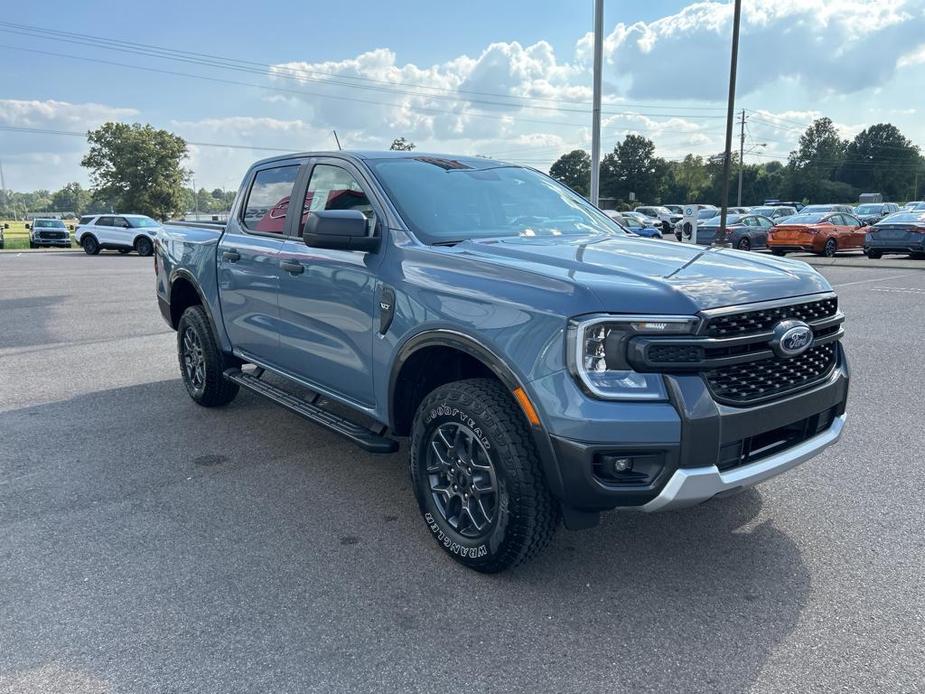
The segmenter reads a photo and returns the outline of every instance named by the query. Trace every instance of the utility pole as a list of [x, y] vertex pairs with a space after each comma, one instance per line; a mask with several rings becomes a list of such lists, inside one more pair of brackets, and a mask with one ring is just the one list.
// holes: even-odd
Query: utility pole
[[590, 200], [593, 205], [597, 206], [599, 202], [600, 168], [600, 145], [602, 70], [603, 36], [603, 0], [595, 0], [594, 7], [594, 30], [592, 124], [591, 167]]
[[912, 200], [916, 200], [918, 193], [918, 171], [914, 171], [914, 184]]
[[745, 127], [745, 110], [743, 109], [741, 113], [740, 146], [740, 155], [739, 164], [738, 183], [737, 206], [742, 207], [742, 189], [743, 181], [744, 159]]
[[734, 18], [728, 100], [723, 175], [720, 227], [719, 233], [721, 237], [725, 236], [728, 207], [729, 187], [729, 177], [731, 161], [731, 149], [734, 114], [735, 91], [740, 20], [741, 16], [741, 0], [735, 0], [734, 7]]

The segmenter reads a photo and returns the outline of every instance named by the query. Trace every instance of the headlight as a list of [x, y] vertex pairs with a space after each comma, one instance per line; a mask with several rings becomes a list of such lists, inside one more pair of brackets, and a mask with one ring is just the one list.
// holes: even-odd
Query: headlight
[[571, 369], [587, 392], [598, 398], [622, 400], [667, 400], [667, 395], [661, 375], [652, 373], [641, 373], [634, 371], [627, 361], [627, 340], [636, 335], [672, 335], [693, 333], [699, 321], [693, 317], [665, 316], [599, 316], [575, 321], [570, 326], [569, 339], [569, 357]]

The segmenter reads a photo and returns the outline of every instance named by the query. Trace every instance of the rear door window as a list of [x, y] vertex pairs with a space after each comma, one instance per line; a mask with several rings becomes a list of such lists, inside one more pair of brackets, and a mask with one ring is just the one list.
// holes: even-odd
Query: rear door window
[[103, 216], [98, 219], [95, 226], [113, 226], [113, 217], [109, 216]]
[[264, 233], [282, 234], [285, 229], [286, 216], [291, 194], [299, 169], [299, 165], [286, 165], [257, 171], [249, 192], [246, 205], [243, 211], [241, 222], [248, 230]]

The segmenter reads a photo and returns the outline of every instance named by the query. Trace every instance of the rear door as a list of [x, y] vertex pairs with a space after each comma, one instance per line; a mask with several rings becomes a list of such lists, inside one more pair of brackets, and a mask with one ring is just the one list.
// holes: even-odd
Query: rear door
[[113, 226], [109, 229], [113, 239], [112, 244], [130, 248], [133, 244], [133, 239], [134, 231], [131, 227], [126, 218], [119, 216], [113, 216]]
[[105, 215], [98, 218], [92, 230], [97, 239], [100, 244], [107, 244], [114, 243], [113, 238], [113, 231], [114, 217], [110, 215]]
[[224, 326], [234, 349], [244, 356], [270, 366], [278, 366], [278, 321], [279, 261], [289, 209], [290, 196], [300, 169], [301, 161], [269, 162], [268, 164], [252, 172], [242, 201], [235, 210], [218, 245], [217, 260], [220, 301]]
[[304, 222], [309, 211], [358, 209], [368, 218], [368, 234], [380, 233], [378, 221], [383, 218], [381, 205], [363, 173], [351, 163], [337, 158], [318, 158], [312, 162], [305, 182], [297, 189], [304, 192], [303, 215], [284, 244], [279, 268], [280, 362], [287, 372], [327, 393], [366, 407], [375, 407], [372, 366], [373, 324], [377, 315], [377, 270], [385, 250], [384, 246], [376, 253], [307, 247], [301, 237]]
[[845, 222], [850, 245], [849, 247], [856, 248], [862, 248], [865, 239], [867, 228], [862, 225], [859, 219], [849, 214], [843, 214], [842, 216]]

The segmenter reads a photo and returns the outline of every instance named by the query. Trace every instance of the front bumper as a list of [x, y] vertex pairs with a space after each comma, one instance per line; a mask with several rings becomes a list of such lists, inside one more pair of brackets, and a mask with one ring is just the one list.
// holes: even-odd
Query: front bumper
[[641, 510], [648, 512], [669, 510], [696, 505], [715, 497], [732, 494], [776, 476], [812, 458], [840, 439], [847, 415], [843, 414], [835, 418], [827, 430], [780, 453], [754, 463], [722, 472], [715, 465], [703, 467], [676, 470], [657, 497], [642, 506]]
[[[699, 374], [664, 375], [670, 403], [636, 403], [596, 401], [570, 389], [568, 374], [531, 384], [538, 404], [547, 415], [548, 447], [538, 441], [547, 481], [561, 502], [569, 528], [593, 523], [582, 519], [570, 524], [570, 514], [593, 516], [601, 511], [629, 508], [651, 512], [692, 505], [762, 482], [815, 456], [838, 439], [843, 428], [849, 381], [847, 361], [840, 343], [835, 367], [824, 380], [807, 388], [765, 403], [742, 408], [716, 402]], [[661, 461], [661, 471], [644, 484], [621, 484], [600, 476], [600, 462], [603, 456], [622, 456]]]

